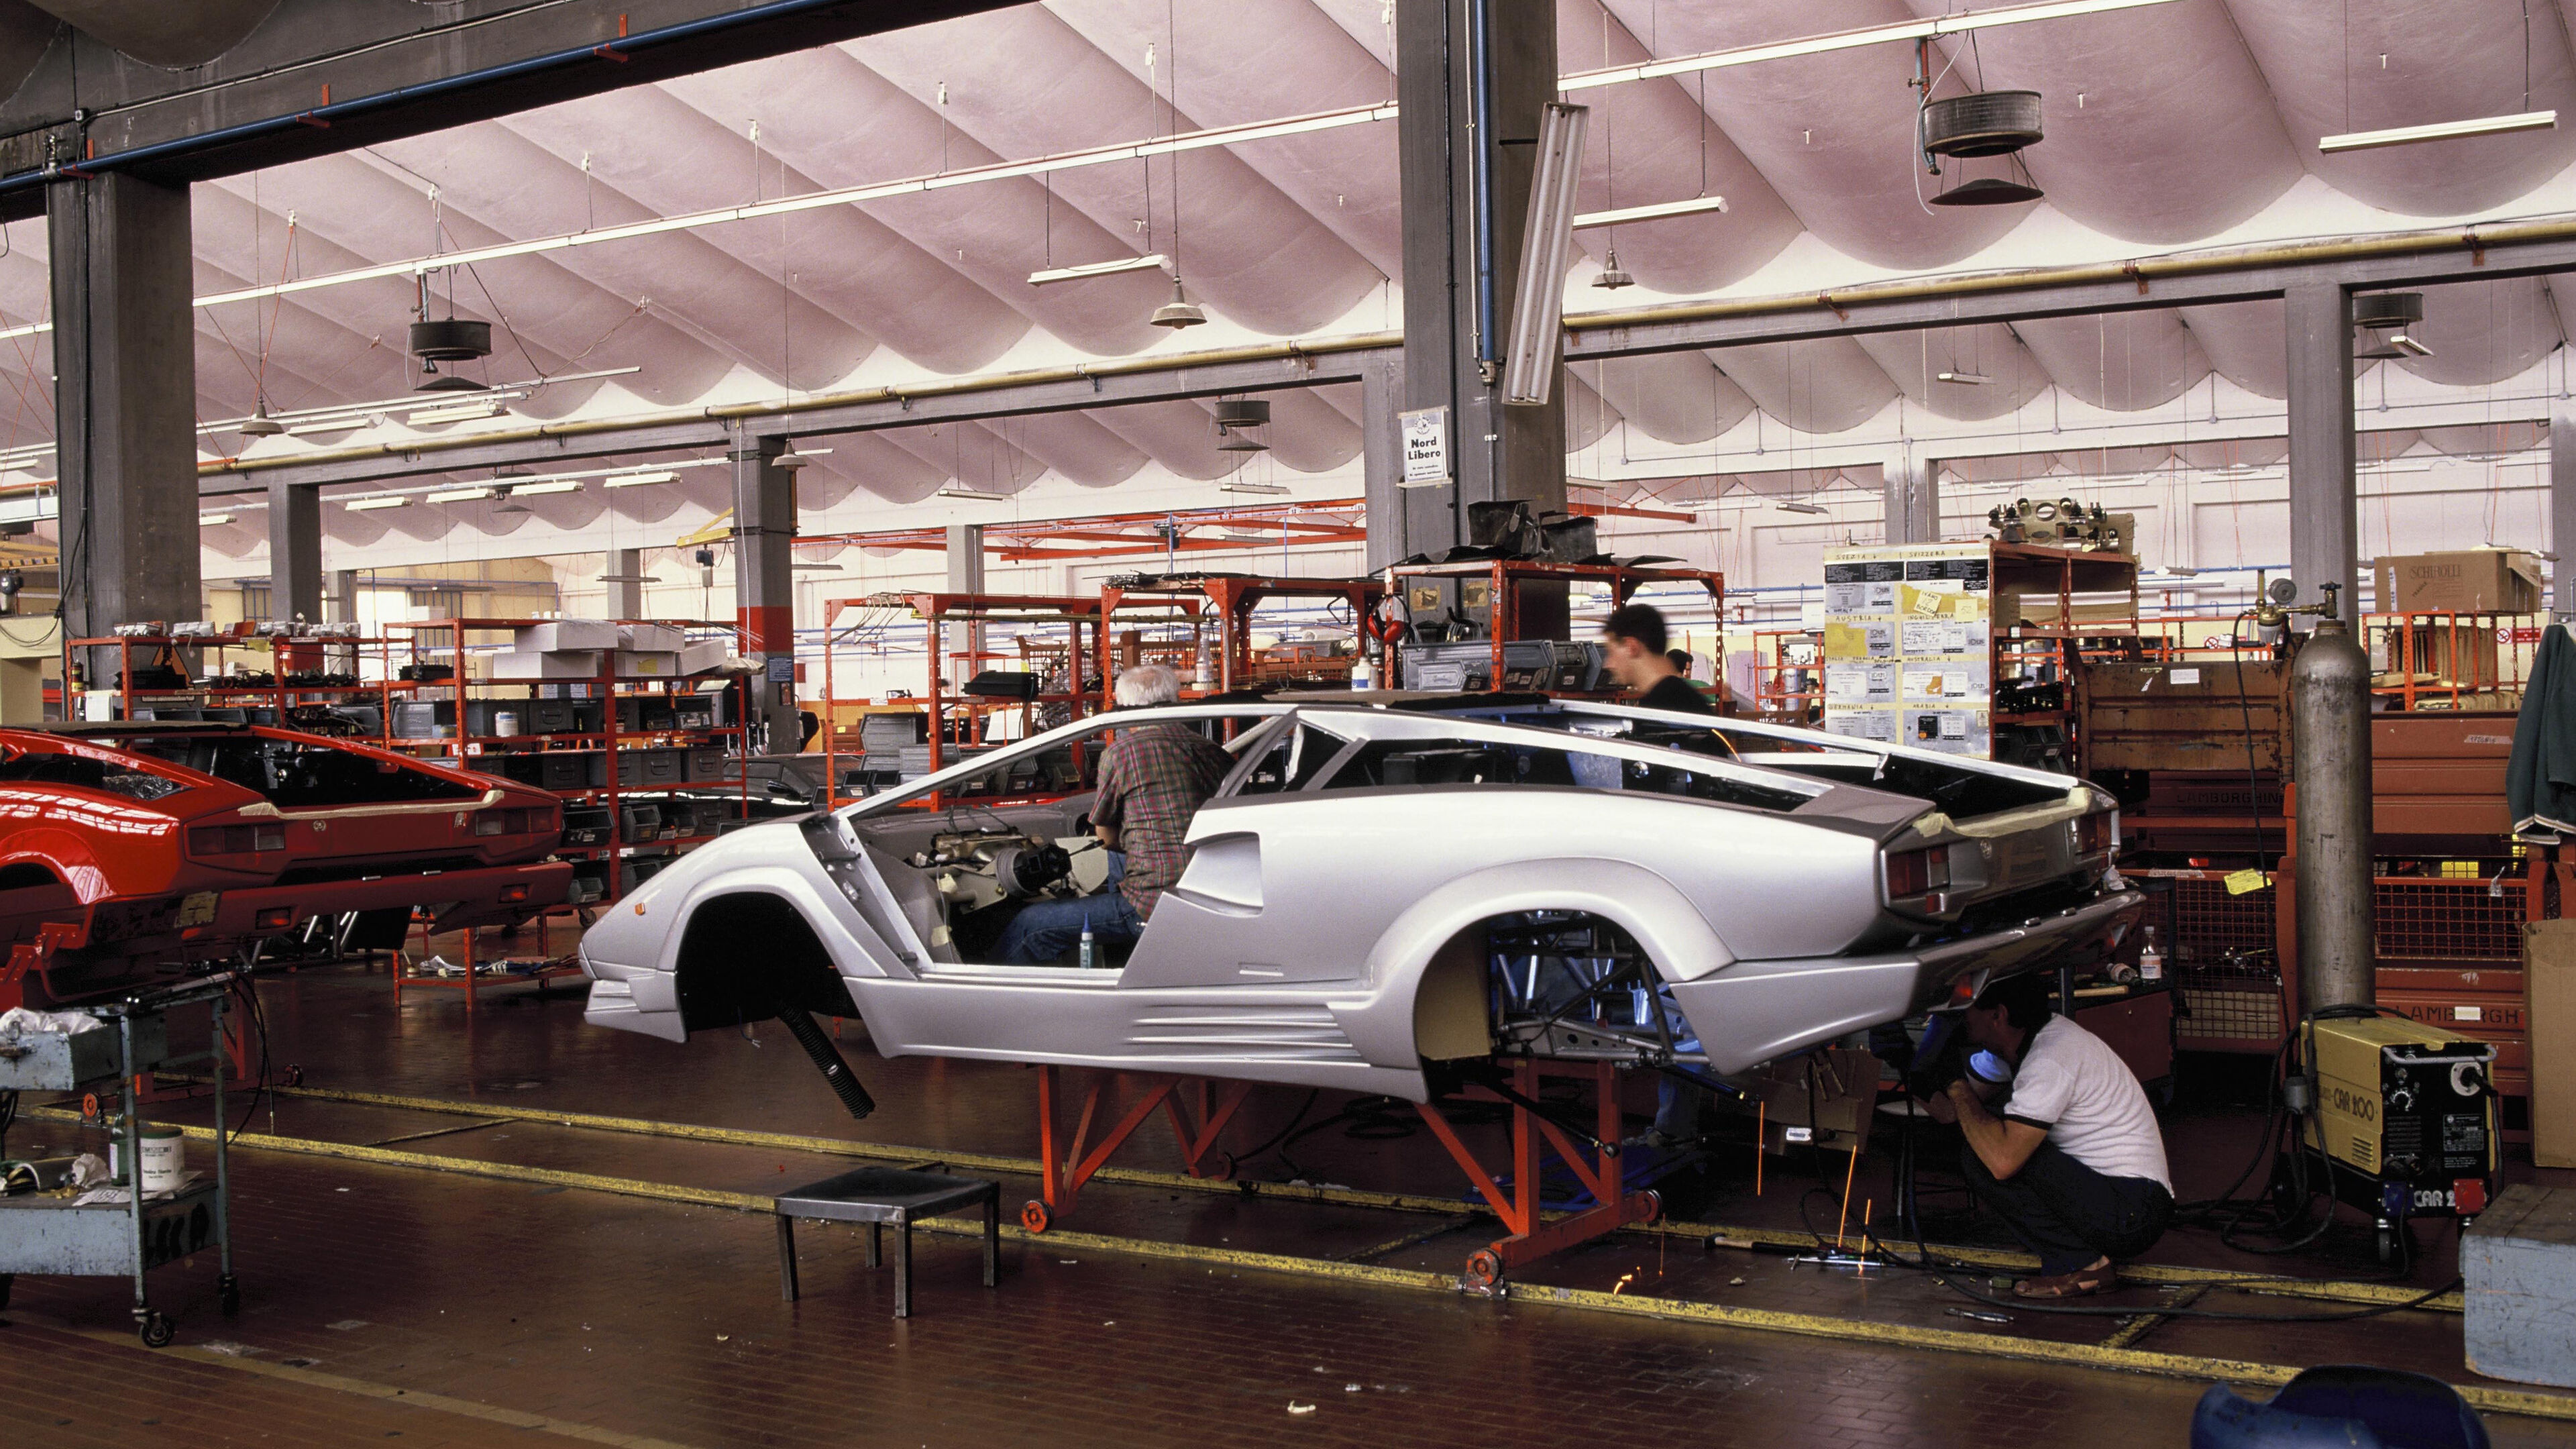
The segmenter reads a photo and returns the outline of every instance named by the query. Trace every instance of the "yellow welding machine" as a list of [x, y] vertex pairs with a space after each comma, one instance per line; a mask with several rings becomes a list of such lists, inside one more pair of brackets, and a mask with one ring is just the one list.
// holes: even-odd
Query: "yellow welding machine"
[[2496, 1051], [2491, 1044], [2445, 1034], [2399, 1015], [2324, 1014], [2301, 1023], [2300, 1056], [2314, 1080], [2314, 1109], [2302, 1119], [2301, 1143], [2326, 1159], [2337, 1197], [2391, 1225], [2418, 1216], [2474, 1218], [2491, 1199], [2499, 1156], [2490, 1072]]

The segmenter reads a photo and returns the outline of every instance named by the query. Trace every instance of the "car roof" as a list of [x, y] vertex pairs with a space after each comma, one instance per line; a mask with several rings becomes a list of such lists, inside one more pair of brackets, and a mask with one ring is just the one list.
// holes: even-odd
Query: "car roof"
[[63, 736], [71, 738], [116, 737], [149, 734], [248, 733], [253, 727], [245, 723], [226, 721], [95, 721], [61, 722], [7, 726], [12, 731]]

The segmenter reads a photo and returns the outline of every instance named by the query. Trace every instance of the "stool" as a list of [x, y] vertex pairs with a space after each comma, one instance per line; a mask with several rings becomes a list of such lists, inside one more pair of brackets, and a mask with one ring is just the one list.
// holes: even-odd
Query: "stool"
[[794, 1303], [799, 1293], [792, 1221], [798, 1218], [866, 1223], [869, 1227], [867, 1266], [880, 1266], [882, 1227], [890, 1222], [898, 1227], [895, 1318], [911, 1317], [911, 1229], [914, 1219], [947, 1214], [981, 1203], [984, 1217], [984, 1286], [996, 1286], [998, 1261], [998, 1184], [991, 1181], [929, 1172], [870, 1166], [792, 1190], [775, 1198], [780, 1256], [782, 1299]]

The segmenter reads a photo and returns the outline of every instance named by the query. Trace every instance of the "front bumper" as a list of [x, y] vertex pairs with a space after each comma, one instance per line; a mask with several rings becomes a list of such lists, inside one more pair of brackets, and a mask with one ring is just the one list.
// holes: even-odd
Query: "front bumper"
[[2049, 966], [2089, 967], [2103, 959], [2133, 925], [2145, 906], [2142, 893], [2122, 889], [2021, 925], [1902, 952], [1854, 956], [1737, 962], [1696, 981], [1672, 984], [1675, 1001], [1698, 1031], [1714, 1072], [1733, 1073], [1925, 1010], [1949, 1000], [1962, 979], [1977, 984]]

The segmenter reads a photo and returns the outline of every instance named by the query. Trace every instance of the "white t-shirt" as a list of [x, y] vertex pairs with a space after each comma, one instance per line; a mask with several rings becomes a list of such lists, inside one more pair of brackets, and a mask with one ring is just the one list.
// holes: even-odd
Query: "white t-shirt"
[[2152, 1180], [2172, 1191], [2172, 1182], [2159, 1126], [2141, 1084], [2108, 1044], [2063, 1016], [2054, 1016], [2037, 1031], [2017, 1069], [2003, 1116], [2047, 1129], [2047, 1140], [2082, 1164], [2109, 1177]]

